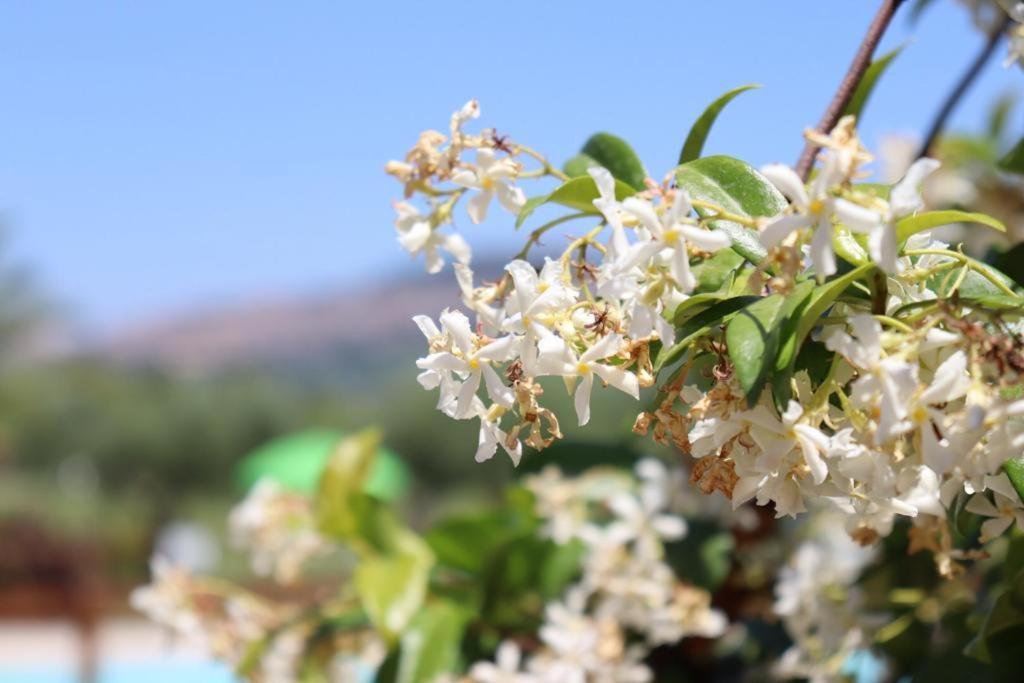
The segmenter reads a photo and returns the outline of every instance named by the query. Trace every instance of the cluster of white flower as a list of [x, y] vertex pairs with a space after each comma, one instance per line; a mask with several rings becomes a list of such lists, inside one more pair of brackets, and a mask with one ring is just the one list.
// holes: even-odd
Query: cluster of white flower
[[[706, 493], [718, 489], [738, 506], [749, 499], [773, 504], [778, 515], [797, 515], [811, 498], [830, 501], [848, 514], [848, 531], [864, 544], [889, 533], [896, 515], [910, 516], [946, 571], [956, 570], [955, 554], [942, 539], [945, 511], [957, 495], [993, 491], [972, 503], [974, 510], [998, 517], [1003, 528], [1022, 511], [1000, 466], [1024, 450], [1024, 402], [1012, 388], [1024, 372], [1021, 327], [979, 307], [968, 308], [948, 299], [970, 275], [986, 278], [1010, 297], [1019, 298], [1002, 279], [922, 231], [908, 237], [901, 227], [924, 207], [920, 186], [939, 164], [931, 159], [919, 159], [893, 187], [862, 184], [863, 166], [873, 159], [858, 139], [852, 117], [844, 117], [829, 135], [806, 134], [824, 150], [820, 167], [808, 187], [791, 168], [775, 164], [761, 171], [791, 203], [776, 217], [753, 220], [691, 197], [669, 180], [619, 201], [614, 178], [604, 168], [591, 167], [598, 226], [571, 243], [559, 260], [546, 260], [539, 272], [522, 257], [510, 262], [499, 282], [476, 287], [468, 264], [456, 266], [465, 306], [476, 318], [474, 325], [463, 312], [446, 310], [437, 324], [425, 316], [415, 318], [429, 343], [429, 354], [418, 361], [422, 386], [439, 391], [438, 409], [452, 418], [481, 420], [477, 460], [489, 459], [500, 444], [517, 464], [524, 444], [540, 449], [560, 437], [557, 416], [539, 404], [542, 376], [558, 376], [574, 393], [579, 424], [587, 423], [594, 378], [636, 398], [641, 387], [653, 385], [652, 344], [673, 345], [675, 332], [668, 320], [697, 284], [691, 266], [731, 243], [723, 232], [707, 228], [717, 217], [756, 229], [768, 255], [764, 263], [753, 264], [747, 282], [747, 294], [789, 293], [811, 273], [821, 282], [838, 272], [836, 252], [854, 263], [875, 262], [878, 273], [871, 299], [843, 298], [814, 332], [834, 355], [829, 375], [814, 386], [806, 372], [794, 375], [795, 399], [777, 411], [769, 390], [749, 406], [721, 341], [692, 346], [690, 359], [702, 353], [718, 357], [711, 389], [686, 385], [686, 368], [664, 387], [668, 397], [657, 410], [640, 414], [635, 428], [697, 457], [691, 477]], [[485, 149], [519, 150], [492, 135], [473, 139]], [[457, 161], [461, 173], [481, 175], [487, 171]], [[444, 192], [428, 184], [427, 198]]]
[[306, 561], [331, 549], [333, 545], [317, 531], [311, 503], [307, 497], [286, 491], [276, 482], [270, 479], [263, 479], [251, 488], [246, 498], [231, 511], [229, 525], [232, 541], [237, 548], [249, 550], [253, 569], [258, 575], [271, 576], [280, 583], [287, 584], [298, 578], [302, 566]]
[[793, 642], [774, 667], [778, 677], [827, 681], [840, 679], [855, 652], [870, 647], [872, 633], [884, 623], [884, 619], [863, 614], [863, 595], [855, 584], [864, 568], [874, 559], [876, 552], [859, 546], [842, 533], [842, 519], [834, 514], [825, 514], [814, 518], [812, 537], [799, 545], [779, 574], [775, 589], [776, 599], [773, 610], [782, 620]]
[[[251, 593], [213, 581], [195, 577], [186, 569], [172, 564], [160, 557], [155, 557], [151, 564], [152, 577], [150, 584], [135, 589], [131, 596], [131, 606], [155, 622], [167, 627], [185, 643], [202, 649], [212, 656], [236, 666], [243, 662], [252, 645], [273, 629], [278, 627], [290, 616], [280, 614], [267, 603]], [[285, 652], [281, 652], [276, 656], [270, 656], [262, 663], [268, 667], [264, 674], [282, 670]], [[277, 676], [265, 675], [265, 680], [283, 683], [294, 679], [294, 666], [291, 675]], [[289, 657], [289, 661], [294, 665], [298, 657]]]
[[515, 645], [507, 641], [499, 650], [495, 663], [481, 661], [470, 669], [470, 679], [482, 683], [510, 682], [522, 683], [650, 681], [651, 671], [641, 662], [653, 646], [675, 643], [688, 636], [718, 637], [726, 630], [726, 615], [710, 606], [709, 592], [680, 581], [665, 560], [664, 542], [682, 539], [687, 531], [685, 520], [669, 511], [670, 495], [675, 493], [665, 486], [674, 477], [658, 460], [646, 459], [637, 464], [635, 478], [616, 470], [592, 469], [579, 477], [567, 478], [553, 465], [525, 482], [535, 495], [537, 513], [546, 521], [545, 533], [557, 543], [579, 542], [583, 544], [582, 578], [566, 592], [563, 600], [548, 605], [539, 635], [544, 647], [524, 660]]

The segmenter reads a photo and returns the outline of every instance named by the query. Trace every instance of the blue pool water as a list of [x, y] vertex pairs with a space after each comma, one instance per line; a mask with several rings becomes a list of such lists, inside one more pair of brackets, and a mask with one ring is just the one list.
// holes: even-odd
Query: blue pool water
[[[239, 683], [230, 668], [217, 663], [199, 662], [159, 662], [107, 663], [101, 668], [98, 683], [180, 683], [186, 681], [190, 683]], [[5, 667], [0, 664], [0, 680], [4, 683], [78, 683], [74, 671], [66, 667], [58, 666]]]

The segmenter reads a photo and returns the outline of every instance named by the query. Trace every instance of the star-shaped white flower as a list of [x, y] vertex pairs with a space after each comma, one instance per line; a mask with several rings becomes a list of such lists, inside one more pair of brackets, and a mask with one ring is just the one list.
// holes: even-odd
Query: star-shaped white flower
[[472, 221], [477, 224], [485, 220], [490, 203], [495, 196], [504, 208], [513, 213], [518, 213], [526, 201], [522, 189], [515, 186], [514, 181], [519, 172], [519, 165], [510, 158], [497, 158], [493, 149], [486, 148], [477, 149], [476, 164], [467, 168], [462, 168], [452, 175], [452, 181], [461, 186], [474, 189], [479, 191], [468, 201], [467, 209]]
[[541, 374], [555, 375], [579, 381], [574, 398], [575, 406], [580, 426], [587, 424], [590, 417], [590, 400], [595, 374], [606, 383], [635, 398], [639, 398], [639, 385], [636, 375], [617, 366], [598, 362], [616, 355], [622, 346], [623, 338], [617, 334], [609, 334], [599, 340], [579, 356], [562, 338], [552, 336], [541, 339], [539, 343], [540, 354], [538, 364]]
[[459, 234], [445, 234], [431, 226], [430, 219], [408, 202], [395, 202], [394, 207], [397, 213], [395, 224], [398, 234], [398, 240], [402, 247], [412, 255], [424, 254], [427, 273], [435, 274], [443, 268], [445, 261], [439, 250], [447, 251], [460, 263], [468, 263], [471, 259], [471, 248]]
[[475, 342], [467, 317], [459, 311], [446, 310], [440, 317], [442, 326], [450, 334], [455, 348], [451, 351], [438, 351], [418, 360], [416, 365], [421, 369], [434, 371], [438, 373], [453, 372], [464, 378], [455, 396], [441, 396], [445, 403], [454, 400], [453, 418], [467, 419], [474, 416], [474, 401], [482, 379], [485, 384], [488, 396], [497, 404], [507, 408], [512, 407], [514, 398], [512, 390], [504, 384], [490, 363], [507, 361], [513, 356], [517, 340], [512, 335], [481, 345]]

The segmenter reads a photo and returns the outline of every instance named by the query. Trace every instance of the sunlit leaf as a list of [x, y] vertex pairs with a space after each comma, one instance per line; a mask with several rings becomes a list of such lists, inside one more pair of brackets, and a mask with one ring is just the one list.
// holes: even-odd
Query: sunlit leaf
[[898, 241], [903, 241], [914, 234], [937, 227], [957, 223], [972, 223], [981, 224], [992, 228], [1000, 232], [1006, 232], [1005, 225], [1000, 221], [983, 213], [975, 213], [952, 210], [942, 210], [922, 213], [900, 219], [896, 224], [897, 236]]
[[605, 132], [595, 134], [589, 138], [580, 152], [605, 168], [617, 179], [622, 181], [638, 191], [645, 189], [644, 183], [647, 174], [638, 156], [628, 143], [616, 136]]
[[[698, 159], [679, 166], [676, 171], [676, 182], [695, 199], [713, 203], [736, 215], [752, 217], [772, 217], [781, 212], [787, 205], [786, 200], [770, 181], [745, 162], [726, 156], [711, 156]], [[768, 253], [761, 244], [755, 231], [734, 221], [717, 220], [710, 223], [711, 227], [723, 231], [729, 236], [734, 250], [752, 263], [759, 263]], [[709, 215], [714, 212], [702, 209], [697, 211], [702, 215]]]
[[752, 84], [738, 87], [725, 93], [710, 104], [693, 125], [686, 139], [680, 154], [678, 163], [682, 164], [699, 158], [702, 154], [704, 145], [712, 127], [721, 112], [729, 102], [740, 94], [749, 90], [760, 88], [760, 85]]
[[905, 47], [901, 46], [872, 61], [865, 72], [843, 114], [856, 116], [859, 124], [865, 106], [881, 77], [892, 62]]

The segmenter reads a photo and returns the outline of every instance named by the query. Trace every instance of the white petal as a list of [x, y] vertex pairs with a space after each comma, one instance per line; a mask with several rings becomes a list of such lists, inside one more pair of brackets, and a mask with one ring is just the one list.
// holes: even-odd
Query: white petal
[[823, 279], [835, 273], [836, 269], [835, 257], [832, 247], [832, 227], [828, 217], [822, 217], [817, 224], [810, 248], [810, 258], [815, 267], [819, 279]]
[[930, 158], [921, 158], [914, 162], [907, 171], [903, 179], [892, 188], [890, 195], [890, 209], [894, 218], [912, 214], [923, 207], [923, 202], [921, 198], [921, 186], [927, 177], [941, 166], [940, 162]]
[[580, 426], [586, 425], [589, 421], [590, 417], [590, 399], [593, 383], [593, 374], [587, 373], [577, 387], [574, 398], [574, 403]]
[[602, 364], [594, 364], [592, 367], [593, 372], [599, 376], [605, 382], [610, 385], [631, 396], [635, 399], [639, 398], [639, 387], [636, 375], [619, 367]]
[[482, 190], [470, 198], [467, 204], [467, 211], [473, 223], [479, 224], [486, 219], [487, 211], [493, 195], [493, 190]]
[[678, 229], [687, 241], [703, 251], [714, 252], [727, 247], [731, 245], [731, 241], [725, 233], [715, 230], [705, 230], [691, 226], [681, 225]]
[[775, 246], [785, 239], [787, 236], [796, 230], [810, 226], [815, 220], [811, 217], [797, 214], [795, 215], [785, 215], [780, 217], [765, 227], [759, 234], [759, 240], [764, 247], [769, 249]]
[[761, 168], [761, 173], [766, 177], [787, 197], [800, 208], [807, 208], [810, 202], [803, 182], [793, 169], [783, 164], [770, 164]]

